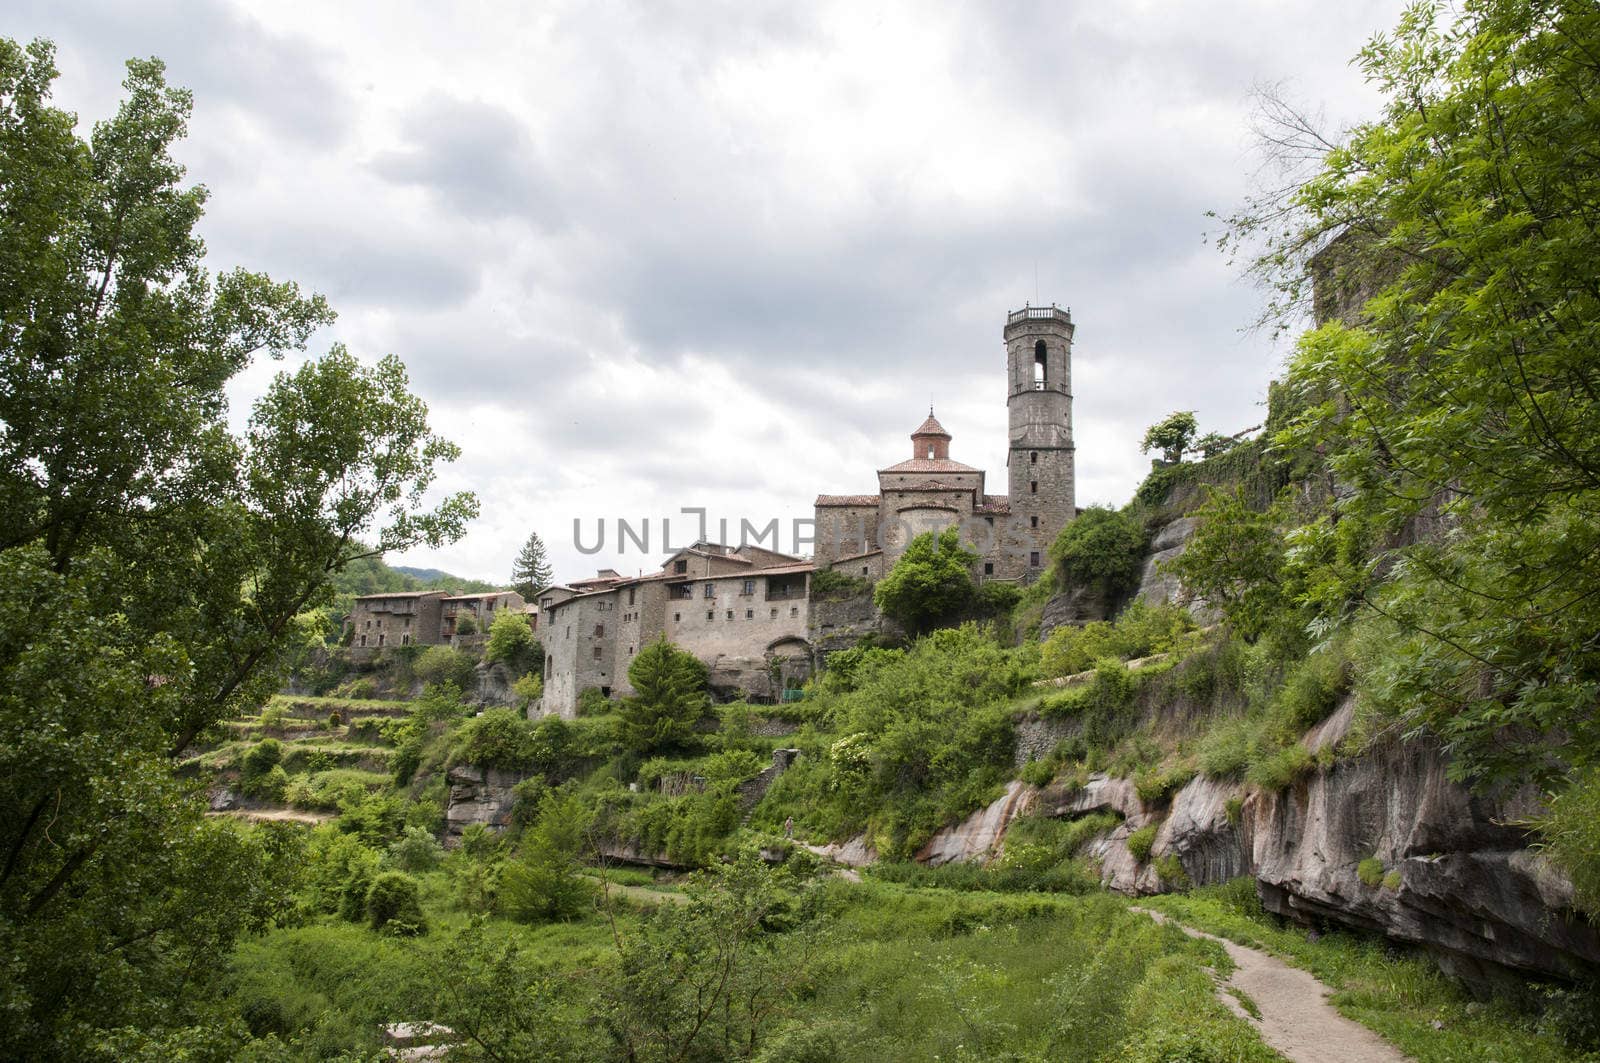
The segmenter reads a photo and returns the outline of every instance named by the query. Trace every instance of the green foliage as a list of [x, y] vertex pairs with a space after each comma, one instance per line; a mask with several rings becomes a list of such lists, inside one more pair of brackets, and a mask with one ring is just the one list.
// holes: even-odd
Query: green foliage
[[626, 748], [642, 757], [658, 751], [692, 749], [698, 742], [695, 727], [710, 705], [706, 691], [707, 669], [696, 657], [679, 649], [663, 637], [641, 649], [629, 666], [629, 681], [635, 692], [622, 701], [620, 735]]
[[1129, 1012], [1140, 1017], [1140, 1028], [1119, 1051], [1118, 1058], [1129, 1063], [1266, 1063], [1281, 1058], [1258, 1040], [1250, 1024], [1228, 1012], [1217, 998], [1214, 980], [1205, 967], [1191, 957], [1171, 955], [1154, 962], [1128, 1002]]
[[303, 893], [310, 909], [317, 912], [334, 913], [339, 911], [346, 885], [360, 867], [367, 882], [376, 871], [381, 858], [377, 851], [366, 846], [355, 835], [341, 831], [335, 825], [325, 824], [311, 831], [306, 844], [301, 882]]
[[414, 674], [426, 684], [443, 686], [449, 684], [463, 691], [473, 686], [475, 662], [471, 655], [446, 645], [434, 645], [426, 648], [416, 659], [412, 667]]
[[443, 860], [445, 855], [443, 847], [430, 831], [416, 827], [407, 827], [399, 840], [390, 846], [385, 855], [387, 863], [404, 872], [416, 874], [436, 869]]
[[576, 715], [580, 717], [598, 716], [611, 712], [615, 705], [598, 687], [589, 687], [582, 690], [576, 700]]
[[819, 569], [811, 574], [809, 590], [812, 599], [832, 601], [844, 600], [864, 594], [873, 588], [872, 581], [863, 577], [855, 576], [833, 569]]
[[471, 613], [463, 612], [458, 616], [455, 626], [455, 634], [462, 636], [469, 636], [478, 634], [477, 621]]
[[1097, 621], [1082, 625], [1063, 625], [1053, 630], [1041, 649], [1041, 669], [1045, 676], [1066, 676], [1086, 671], [1103, 658], [1127, 660], [1169, 652], [1183, 645], [1185, 636], [1194, 630], [1194, 624], [1186, 610], [1170, 605], [1151, 606], [1136, 601], [1122, 612], [1114, 622]]
[[1248, 781], [1266, 790], [1284, 789], [1314, 767], [1314, 761], [1310, 752], [1298, 742], [1292, 742], [1252, 763], [1247, 774]]
[[516, 859], [507, 864], [502, 874], [500, 904], [504, 911], [519, 922], [534, 923], [568, 920], [578, 917], [591, 903], [594, 892], [593, 882], [581, 875], [581, 858], [588, 848], [586, 837], [593, 814], [582, 798], [573, 793], [550, 792], [541, 799], [535, 824], [523, 834], [522, 847]]
[[461, 725], [454, 733], [449, 759], [449, 764], [465, 764], [508, 771], [522, 771], [532, 769], [541, 750], [534, 733], [534, 726], [518, 711], [507, 708], [491, 708]]
[[909, 856], [941, 825], [992, 800], [1010, 773], [1014, 735], [1008, 702], [1025, 690], [1035, 674], [1022, 651], [1002, 649], [975, 624], [930, 633], [905, 650], [861, 649], [833, 655], [814, 699], [819, 718], [831, 720], [834, 737], [810, 739], [797, 763], [777, 779], [753, 816], [752, 823], [775, 831], [791, 814], [801, 829], [837, 839], [867, 829], [879, 851], [889, 857]]
[[[1362, 681], [1367, 704], [1397, 733], [1433, 732], [1450, 750], [1452, 767], [1462, 778], [1528, 780], [1558, 792], [1572, 769], [1600, 755], [1600, 718], [1593, 711], [1600, 675], [1593, 634], [1600, 625], [1600, 526], [1593, 518], [1600, 495], [1600, 363], [1600, 293], [1591, 282], [1600, 236], [1588, 219], [1600, 195], [1600, 176], [1589, 160], [1600, 148], [1600, 105], [1593, 58], [1600, 43], [1600, 14], [1593, 6], [1476, 0], [1450, 10], [1420, 4], [1360, 53], [1360, 67], [1386, 98], [1378, 118], [1353, 129], [1289, 201], [1260, 204], [1234, 220], [1236, 239], [1268, 238], [1257, 268], [1295, 303], [1314, 276], [1320, 285], [1322, 326], [1301, 339], [1288, 380], [1302, 412], [1279, 432], [1286, 445], [1324, 447], [1331, 471], [1349, 491], [1338, 504], [1338, 524], [1354, 524], [1376, 547], [1358, 598], [1361, 616], [1379, 618], [1378, 652]], [[1324, 249], [1325, 233], [1346, 234]]]
[[1592, 915], [1600, 916], [1600, 768], [1591, 767], [1586, 772], [1576, 775], [1565, 789], [1553, 796], [1548, 803], [1548, 811], [1538, 825], [1542, 847], [1566, 872], [1575, 886], [1575, 904]]
[[1050, 547], [1050, 555], [1056, 564], [1062, 581], [1068, 587], [1094, 586], [1114, 600], [1138, 584], [1146, 545], [1146, 534], [1142, 523], [1126, 512], [1095, 506], [1082, 511], [1064, 527]]
[[491, 622], [488, 640], [485, 651], [485, 660], [502, 663], [515, 673], [524, 673], [537, 666], [542, 660], [542, 652], [526, 616], [510, 609], [504, 609], [496, 612]]
[[1386, 871], [1384, 863], [1375, 856], [1363, 859], [1359, 862], [1357, 868], [1357, 875], [1362, 884], [1370, 888], [1378, 888], [1382, 882]]
[[551, 584], [553, 572], [545, 545], [537, 532], [531, 532], [514, 561], [511, 575], [513, 588], [528, 602], [533, 602], [537, 592]]
[[1163, 460], [1172, 463], [1181, 461], [1183, 453], [1188, 450], [1197, 428], [1197, 421], [1193, 411], [1177, 411], [1148, 428], [1141, 442], [1141, 452], [1146, 453], [1155, 450], [1161, 451]]
[[427, 932], [427, 922], [422, 910], [420, 888], [416, 879], [404, 873], [391, 871], [378, 874], [372, 881], [367, 893], [365, 907], [367, 922], [372, 929], [402, 936], [410, 936]]
[[283, 750], [282, 742], [274, 738], [265, 738], [251, 747], [244, 757], [242, 765], [246, 782], [265, 774], [278, 765], [282, 758]]
[[517, 701], [518, 707], [525, 712], [529, 710], [533, 704], [542, 698], [543, 690], [542, 677], [533, 671], [518, 677], [512, 684], [512, 692]]
[[1149, 824], [1130, 833], [1126, 840], [1127, 847], [1132, 855], [1141, 863], [1147, 861], [1151, 853], [1158, 829], [1156, 824]]
[[1206, 503], [1195, 513], [1197, 526], [1184, 551], [1167, 563], [1189, 599], [1200, 599], [1221, 612], [1233, 628], [1250, 639], [1262, 633], [1286, 607], [1284, 564], [1287, 547], [1280, 526], [1282, 515], [1273, 509], [1262, 513], [1248, 504], [1241, 487], [1226, 490], [1210, 489]]
[[1154, 862], [1153, 866], [1159, 880], [1164, 884], [1175, 889], [1187, 889], [1190, 884], [1190, 879], [1178, 856], [1173, 853], [1167, 853], [1160, 857]]
[[874, 591], [874, 602], [884, 614], [897, 620], [913, 633], [919, 633], [958, 617], [972, 605], [977, 591], [970, 572], [978, 557], [960, 544], [959, 529], [953, 527], [940, 533], [926, 532], [912, 539], [889, 573], [878, 583]]

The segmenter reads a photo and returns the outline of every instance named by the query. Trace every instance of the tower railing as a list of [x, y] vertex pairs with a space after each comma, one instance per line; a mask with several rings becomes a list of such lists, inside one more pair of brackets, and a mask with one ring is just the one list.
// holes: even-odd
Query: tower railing
[[1048, 307], [1033, 307], [1029, 306], [1008, 313], [1006, 325], [1028, 320], [1058, 320], [1068, 323], [1072, 322], [1069, 309], [1052, 306]]

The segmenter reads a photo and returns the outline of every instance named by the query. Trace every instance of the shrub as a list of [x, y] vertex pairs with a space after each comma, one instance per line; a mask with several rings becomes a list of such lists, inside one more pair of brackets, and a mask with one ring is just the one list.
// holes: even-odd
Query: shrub
[[913, 538], [891, 570], [874, 589], [874, 602], [884, 614], [901, 622], [910, 632], [919, 633], [963, 614], [973, 602], [977, 589], [971, 574], [971, 566], [979, 559], [976, 554], [962, 546], [958, 528], [952, 527], [938, 533], [927, 532]]
[[526, 672], [542, 658], [538, 642], [525, 614], [506, 609], [497, 612], [490, 624], [489, 636], [485, 651], [485, 660], [501, 663], [515, 672]]
[[1403, 877], [1400, 870], [1396, 868], [1385, 874], [1382, 880], [1382, 888], [1392, 891], [1398, 890], [1402, 883]]
[[477, 634], [478, 628], [476, 620], [471, 613], [461, 613], [458, 618], [455, 628], [455, 634], [462, 636], [469, 636]]
[[1109, 597], [1118, 597], [1136, 584], [1141, 571], [1146, 543], [1143, 523], [1124, 511], [1114, 511], [1104, 507], [1089, 507], [1065, 526], [1051, 546], [1049, 551], [1065, 586], [1097, 586]]
[[537, 750], [532, 725], [522, 714], [508, 708], [493, 708], [464, 723], [456, 732], [448, 762], [453, 765], [464, 763], [486, 768], [514, 771], [530, 768]]
[[1243, 800], [1237, 796], [1226, 799], [1225, 806], [1225, 816], [1230, 826], [1238, 826], [1242, 820], [1242, 812]]
[[1197, 762], [1202, 773], [1211, 778], [1237, 778], [1243, 776], [1256, 755], [1259, 744], [1259, 725], [1250, 719], [1238, 717], [1216, 722], [1200, 740], [1197, 752]]
[[421, 907], [420, 888], [417, 880], [403, 872], [383, 872], [373, 879], [366, 895], [365, 909], [368, 922], [372, 929], [403, 936], [409, 936], [427, 932], [427, 923]]
[[596, 716], [610, 712], [614, 706], [613, 702], [603, 694], [599, 688], [591, 687], [581, 691], [576, 701], [576, 715], [580, 717]]
[[1019, 774], [1019, 778], [1031, 785], [1041, 787], [1048, 785], [1053, 779], [1056, 773], [1056, 766], [1050, 759], [1036, 760], [1027, 761]]
[[1542, 840], [1539, 845], [1570, 877], [1575, 889], [1575, 902], [1580, 909], [1600, 918], [1600, 766], [1594, 766], [1568, 780], [1567, 787], [1553, 796], [1548, 805], [1548, 814], [1536, 825]]
[[1147, 767], [1136, 772], [1133, 777], [1137, 794], [1142, 802], [1151, 803], [1164, 801], [1172, 794], [1193, 779], [1196, 773], [1192, 764], [1187, 761], [1181, 761], [1165, 768], [1159, 765]]
[[577, 918], [593, 898], [594, 885], [581, 874], [580, 856], [584, 843], [584, 837], [592, 818], [589, 808], [578, 795], [551, 792], [541, 800], [536, 822], [525, 834], [519, 858], [507, 864], [502, 875], [500, 902], [506, 913], [520, 922], [537, 923]]
[[1142, 863], [1149, 859], [1158, 830], [1157, 824], [1149, 824], [1130, 833], [1126, 840], [1127, 847], [1136, 860]]
[[250, 748], [243, 758], [243, 772], [246, 780], [265, 774], [281, 762], [283, 751], [282, 743], [274, 738], [265, 738]]
[[1159, 880], [1163, 883], [1178, 889], [1186, 889], [1190, 884], [1190, 879], [1177, 855], [1173, 853], [1167, 853], [1157, 859], [1153, 865]]
[[434, 645], [426, 648], [417, 658], [413, 666], [414, 675], [425, 683], [438, 685], [453, 684], [458, 691], [466, 689], [473, 683], [475, 663], [471, 655], [444, 645]]
[[1375, 855], [1361, 860], [1357, 867], [1357, 875], [1362, 884], [1370, 888], [1377, 888], [1382, 884], [1385, 874], [1384, 864]]
[[813, 599], [832, 600], [842, 600], [866, 593], [872, 586], [872, 582], [866, 578], [855, 576], [832, 569], [820, 569], [812, 574], [810, 582], [810, 594]]
[[247, 795], [264, 800], [282, 801], [290, 783], [290, 778], [281, 765], [276, 764], [264, 773], [246, 777], [242, 788]]
[[542, 677], [535, 672], [530, 672], [517, 678], [512, 685], [512, 692], [519, 708], [525, 712], [532, 708], [533, 704], [541, 699], [543, 691]]
[[1247, 776], [1248, 780], [1264, 789], [1275, 790], [1287, 787], [1313, 766], [1313, 757], [1304, 746], [1294, 742], [1259, 760], [1250, 767]]
[[407, 827], [399, 840], [390, 846], [386, 854], [389, 863], [400, 870], [411, 873], [418, 873], [434, 870], [444, 858], [444, 848], [430, 831], [417, 827]]

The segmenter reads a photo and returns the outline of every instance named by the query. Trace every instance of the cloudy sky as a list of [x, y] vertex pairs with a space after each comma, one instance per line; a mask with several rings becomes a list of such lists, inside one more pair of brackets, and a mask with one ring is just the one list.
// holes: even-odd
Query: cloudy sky
[[[1233, 432], [1260, 422], [1266, 389], [1286, 353], [1265, 335], [1245, 332], [1261, 298], [1205, 240], [1208, 210], [1230, 210], [1251, 186], [1250, 86], [1281, 80], [1337, 127], [1373, 114], [1376, 98], [1349, 61], [1368, 37], [1396, 22], [1399, 0], [1268, 0], [934, 4], [769, 2], [325, 3], [79, 2], [24, 0], [0, 10], [0, 34], [58, 43], [57, 100], [87, 123], [115, 108], [124, 58], [157, 54], [197, 101], [182, 159], [213, 194], [202, 228], [214, 266], [248, 265], [326, 293], [341, 315], [316, 346], [340, 340], [362, 355], [399, 354], [441, 431], [465, 449], [441, 486], [478, 492], [484, 513], [457, 545], [390, 559], [501, 580], [530, 529], [543, 535], [564, 578], [610, 563], [627, 573], [652, 565], [666, 516], [677, 546], [696, 531], [684, 507], [762, 526], [807, 516], [815, 494], [874, 491], [873, 469], [909, 456], [908, 434], [932, 402], [954, 438], [951, 455], [1005, 479], [1004, 313], [1029, 302], [1072, 307], [1079, 504], [1125, 502], [1149, 463], [1137, 448], [1144, 426], [1177, 408], [1196, 409], [1203, 428]], [[652, 555], [616, 554], [615, 519], [652, 524]], [[268, 363], [238, 383], [241, 410], [279, 365]], [[606, 549], [587, 557], [573, 543], [578, 518], [588, 547], [605, 520]]]

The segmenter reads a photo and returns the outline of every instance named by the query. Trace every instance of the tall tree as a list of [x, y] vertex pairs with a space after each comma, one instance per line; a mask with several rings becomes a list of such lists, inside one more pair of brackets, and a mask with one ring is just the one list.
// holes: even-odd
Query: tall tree
[[961, 545], [958, 529], [951, 527], [941, 533], [927, 532], [913, 538], [892, 569], [877, 585], [874, 591], [874, 603], [885, 614], [901, 622], [915, 635], [939, 623], [953, 619], [972, 604], [977, 591], [971, 572], [978, 555]]
[[552, 568], [549, 562], [546, 548], [537, 532], [532, 532], [514, 562], [512, 576], [513, 586], [527, 601], [532, 601], [537, 591], [551, 584]]
[[1141, 452], [1146, 453], [1159, 449], [1164, 460], [1170, 463], [1180, 462], [1183, 454], [1188, 449], [1197, 430], [1197, 421], [1193, 411], [1177, 411], [1148, 428], [1141, 442]]
[[706, 690], [707, 670], [699, 660], [663, 637], [641, 649], [629, 666], [628, 679], [636, 693], [623, 699], [621, 718], [621, 733], [624, 744], [630, 750], [645, 756], [661, 750], [692, 748], [697, 742], [696, 725], [710, 704]]
[[174, 758], [211, 726], [263, 701], [310, 610], [330, 600], [332, 576], [355, 557], [455, 539], [477, 507], [469, 494], [427, 508], [422, 497], [457, 448], [434, 435], [397, 359], [365, 364], [340, 347], [276, 377], [237, 436], [228, 428], [226, 386], [261, 353], [280, 358], [334, 318], [323, 299], [242, 269], [211, 276], [195, 231], [206, 191], [186, 186], [170, 147], [184, 135], [191, 97], [166, 85], [158, 60], [129, 62], [125, 103], [81, 141], [72, 116], [49, 105], [53, 49], [0, 40], [0, 390], [0, 826], [1, 1057], [82, 1058], [114, 1028], [162, 1031], [193, 1020], [234, 934], [272, 916], [270, 847], [257, 835], [205, 820], [202, 796], [174, 772]]

